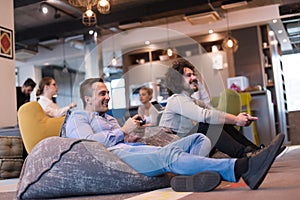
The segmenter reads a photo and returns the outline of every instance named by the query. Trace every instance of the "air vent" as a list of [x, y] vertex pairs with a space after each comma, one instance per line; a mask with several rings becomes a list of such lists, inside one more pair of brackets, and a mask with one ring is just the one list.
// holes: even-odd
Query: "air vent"
[[18, 49], [20, 50], [16, 50], [16, 60], [23, 61], [24, 61], [36, 55], [38, 52], [32, 50], [26, 49]]
[[221, 19], [220, 15], [215, 11], [210, 11], [212, 12], [209, 12], [197, 14], [185, 16], [184, 19], [185, 20], [191, 24], [194, 25], [201, 24], [205, 24], [211, 22], [216, 21]]
[[140, 22], [131, 22], [133, 23], [121, 24], [119, 25], [118, 28], [124, 30], [138, 27], [142, 25], [142, 23]]

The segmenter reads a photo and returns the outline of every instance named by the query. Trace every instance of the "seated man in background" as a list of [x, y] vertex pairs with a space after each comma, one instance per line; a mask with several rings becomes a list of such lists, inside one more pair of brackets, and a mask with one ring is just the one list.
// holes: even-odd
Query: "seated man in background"
[[255, 152], [261, 148], [258, 147], [250, 141], [241, 133], [234, 128], [233, 125], [242, 126], [246, 126], [250, 124], [252, 120], [257, 120], [257, 118], [246, 114], [247, 113], [241, 113], [237, 116], [219, 111], [214, 109], [209, 105], [200, 100], [196, 100], [191, 97], [193, 93], [198, 91], [198, 81], [195, 75], [195, 67], [190, 63], [184, 59], [179, 59], [173, 62], [173, 66], [166, 72], [166, 86], [173, 94], [168, 100], [160, 121], [160, 126], [170, 128], [175, 133], [181, 137], [188, 135], [194, 126], [194, 122], [199, 123], [198, 133], [206, 134], [209, 128], [218, 125], [224, 126], [224, 128], [219, 126], [219, 136], [216, 130], [213, 134], [215, 147], [219, 150], [233, 158], [240, 158], [245, 156], [251, 152]]
[[[138, 122], [135, 117], [128, 119], [122, 128], [119, 126], [116, 119], [106, 113], [108, 110], [108, 103], [110, 99], [108, 90], [102, 79], [96, 78], [92, 78], [84, 81], [80, 86], [80, 96], [83, 102], [84, 107], [84, 111], [75, 111], [69, 116], [66, 126], [66, 137], [71, 138], [89, 139], [97, 141], [101, 143], [110, 151], [138, 172], [148, 176], [158, 176], [169, 172], [184, 176], [175, 176], [171, 181], [172, 188], [176, 191], [209, 191], [218, 186], [221, 180], [236, 182], [242, 177], [248, 186], [252, 189], [257, 189], [264, 179], [276, 156], [276, 154], [282, 143], [284, 138], [284, 134], [279, 134], [269, 146], [259, 154], [250, 158], [230, 159], [216, 159], [204, 157], [209, 153], [211, 148], [209, 139], [204, 134], [194, 134], [183, 138], [175, 142], [163, 147], [158, 147], [146, 145], [132, 146], [128, 144], [124, 143], [124, 136], [134, 129], [138, 126]], [[190, 184], [191, 180], [198, 184]]]
[[23, 83], [22, 87], [16, 87], [17, 105], [17, 110], [25, 103], [30, 101], [30, 96], [36, 85], [36, 83], [30, 78], [29, 78]]

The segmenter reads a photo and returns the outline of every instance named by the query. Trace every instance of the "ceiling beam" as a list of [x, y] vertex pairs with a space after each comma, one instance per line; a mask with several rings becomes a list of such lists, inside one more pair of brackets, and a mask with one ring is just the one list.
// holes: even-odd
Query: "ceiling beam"
[[40, 2], [42, 2], [42, 0], [14, 0], [14, 8], [16, 8], [23, 7], [28, 5], [33, 4]]

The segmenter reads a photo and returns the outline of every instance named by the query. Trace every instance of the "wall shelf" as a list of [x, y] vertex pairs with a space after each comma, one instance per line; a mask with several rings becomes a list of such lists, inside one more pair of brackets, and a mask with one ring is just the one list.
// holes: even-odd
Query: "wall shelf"
[[288, 139], [287, 126], [288, 124], [286, 115], [287, 111], [287, 104], [285, 90], [284, 76], [282, 68], [282, 64], [280, 54], [280, 46], [271, 43], [271, 41], [276, 40], [275, 36], [269, 36], [270, 29], [269, 25], [263, 25], [259, 27], [261, 37], [262, 45], [262, 64], [264, 70], [265, 76], [264, 74], [265, 87], [271, 91], [272, 99], [274, 104], [274, 108], [276, 127], [276, 133], [284, 133], [286, 137], [284, 138], [286, 143]]

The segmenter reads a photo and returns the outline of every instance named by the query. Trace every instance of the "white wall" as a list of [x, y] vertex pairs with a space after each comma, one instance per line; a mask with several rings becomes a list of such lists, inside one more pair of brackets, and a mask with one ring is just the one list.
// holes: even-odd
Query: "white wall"
[[[15, 60], [6, 58], [0, 57], [0, 83], [1, 87], [0, 94], [0, 112], [1, 110], [0, 119], [0, 127], [15, 126], [17, 123], [16, 99], [15, 78]], [[0, 0], [0, 26], [5, 28], [10, 29], [14, 32], [14, 24], [13, 5], [13, 1]], [[12, 45], [14, 48], [14, 41]]]

